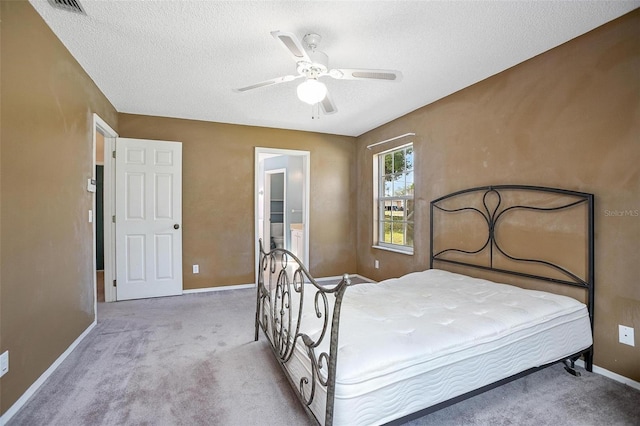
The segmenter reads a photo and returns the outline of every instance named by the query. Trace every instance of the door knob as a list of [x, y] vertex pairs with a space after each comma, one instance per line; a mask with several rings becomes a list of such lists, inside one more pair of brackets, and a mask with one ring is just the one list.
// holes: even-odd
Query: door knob
[[175, 225], [173, 226], [175, 230], [176, 228], [176, 230], [180, 228], [180, 225], [178, 224], [173, 224]]

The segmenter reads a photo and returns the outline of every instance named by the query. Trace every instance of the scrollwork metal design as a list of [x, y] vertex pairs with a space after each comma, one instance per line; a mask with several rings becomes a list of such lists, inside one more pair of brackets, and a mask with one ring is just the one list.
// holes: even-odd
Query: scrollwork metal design
[[[589, 284], [589, 277], [582, 278], [565, 267], [555, 263], [541, 259], [533, 259], [518, 257], [510, 254], [502, 247], [497, 238], [496, 230], [501, 219], [508, 213], [518, 210], [524, 210], [546, 212], [554, 212], [568, 209], [580, 205], [590, 205], [592, 198], [591, 194], [580, 193], [552, 188], [547, 188], [524, 186], [491, 186], [462, 191], [434, 200], [431, 205], [432, 224], [431, 228], [432, 242], [431, 266], [435, 260], [482, 268], [547, 280], [587, 288]], [[454, 213], [468, 211], [480, 214], [487, 226], [487, 238], [479, 249], [466, 250], [459, 248], [447, 248], [433, 253], [433, 219], [434, 209], [447, 213]], [[553, 207], [541, 207], [530, 205], [514, 205], [501, 209], [503, 199], [500, 190], [529, 190], [547, 192], [552, 192], [557, 194], [577, 198], [572, 201]], [[569, 280], [561, 280], [539, 275], [522, 274], [512, 271], [494, 268], [494, 248], [505, 257], [516, 262], [523, 262], [542, 265], [557, 271], [567, 276]], [[447, 208], [438, 204], [443, 201], [458, 195], [467, 194], [472, 192], [485, 192], [482, 196], [482, 203], [484, 210], [471, 206], [456, 208]], [[489, 249], [488, 266], [483, 266], [472, 263], [447, 259], [443, 255], [447, 253], [455, 252], [470, 255], [479, 254]], [[488, 199], [491, 195], [496, 197], [495, 203], [491, 206]]]
[[[346, 273], [338, 285], [331, 287], [323, 287], [314, 280], [300, 260], [292, 252], [276, 248], [266, 254], [260, 240], [260, 251], [256, 308], [256, 341], [260, 327], [265, 333], [278, 360], [289, 381], [294, 385], [285, 366], [293, 355], [296, 347], [301, 341], [306, 349], [309, 365], [310, 377], [302, 376], [293, 387], [298, 390], [298, 397], [311, 415], [309, 407], [316, 396], [318, 386], [324, 386], [327, 390], [325, 424], [331, 424], [333, 413], [337, 359], [337, 346], [340, 308], [345, 290], [351, 283]], [[312, 311], [320, 327], [319, 331], [314, 333], [315, 338], [305, 332], [302, 326], [304, 310], [305, 291], [314, 291]], [[319, 346], [328, 342], [329, 351], [323, 350], [318, 352]], [[336, 298], [331, 305], [328, 296], [332, 295]]]

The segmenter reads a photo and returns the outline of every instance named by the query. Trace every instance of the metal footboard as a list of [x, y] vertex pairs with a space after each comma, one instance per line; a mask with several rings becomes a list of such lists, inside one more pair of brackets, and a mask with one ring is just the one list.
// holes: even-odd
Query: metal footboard
[[[307, 413], [319, 423], [321, 422], [311, 409], [311, 404], [317, 396], [318, 386], [326, 387], [326, 399], [324, 425], [332, 425], [333, 416], [340, 311], [344, 294], [351, 281], [346, 273], [337, 285], [325, 286], [318, 284], [300, 260], [288, 250], [277, 248], [266, 253], [260, 240], [260, 253], [258, 266], [258, 279], [256, 295], [255, 340], [259, 338], [260, 327], [268, 340], [278, 362], [296, 393]], [[293, 355], [296, 347], [301, 342], [305, 348], [310, 375], [301, 377], [297, 384], [287, 368], [287, 364]], [[305, 292], [309, 293], [306, 299], [312, 296], [314, 317], [320, 324], [311, 335], [306, 333], [303, 315], [305, 307]]]

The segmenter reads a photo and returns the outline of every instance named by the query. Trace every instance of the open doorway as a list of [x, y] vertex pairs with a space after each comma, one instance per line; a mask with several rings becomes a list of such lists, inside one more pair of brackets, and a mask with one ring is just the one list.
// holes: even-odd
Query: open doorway
[[95, 239], [96, 243], [95, 247], [96, 259], [96, 295], [98, 303], [105, 301], [104, 272], [104, 178], [104, 150], [105, 138], [103, 133], [100, 130], [96, 131], [95, 167], [94, 176], [96, 190], [95, 195]]
[[262, 239], [266, 250], [277, 247], [281, 247], [293, 252], [305, 265], [309, 265], [309, 218], [310, 152], [305, 151], [265, 148], [256, 147], [255, 153], [255, 257], [257, 263], [259, 251], [258, 239]]
[[113, 239], [114, 228], [111, 219], [112, 214], [111, 210], [112, 202], [109, 195], [113, 187], [112, 162], [112, 153], [115, 139], [118, 135], [109, 125], [96, 114], [93, 114], [93, 163], [94, 179], [96, 183], [96, 192], [94, 198], [93, 212], [95, 217], [93, 230], [94, 238], [94, 262], [95, 278], [94, 285], [95, 291], [96, 317], [97, 319], [97, 301], [115, 301], [115, 292], [111, 284], [114, 271], [114, 261], [112, 253], [108, 249]]
[[284, 224], [287, 223], [287, 213], [284, 206], [287, 204], [286, 193], [286, 187], [285, 183], [287, 178], [286, 169], [266, 169], [264, 173], [264, 194], [263, 213], [260, 225], [262, 225], [261, 237], [266, 249], [283, 248], [288, 248], [285, 239]]

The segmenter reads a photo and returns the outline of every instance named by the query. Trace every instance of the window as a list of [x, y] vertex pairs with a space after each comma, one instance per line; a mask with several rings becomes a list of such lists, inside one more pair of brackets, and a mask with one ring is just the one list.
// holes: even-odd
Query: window
[[377, 190], [375, 196], [376, 222], [374, 232], [374, 245], [378, 247], [401, 251], [413, 254], [414, 228], [414, 155], [412, 143], [379, 154], [374, 157], [374, 167]]

